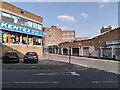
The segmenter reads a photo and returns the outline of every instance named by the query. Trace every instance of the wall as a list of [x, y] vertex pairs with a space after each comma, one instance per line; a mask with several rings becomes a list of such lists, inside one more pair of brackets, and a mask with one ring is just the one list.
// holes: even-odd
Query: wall
[[3, 54], [7, 51], [14, 51], [18, 52], [18, 53], [21, 59], [22, 58], [23, 58], [25, 53], [28, 52], [37, 52], [39, 56], [39, 58], [42, 58], [43, 56], [43, 47], [39, 46], [34, 46], [20, 45], [15, 45], [5, 44], [3, 45], [2, 46], [2, 54]]
[[[2, 10], [9, 13], [22, 17], [23, 17], [30, 20], [34, 21], [38, 23], [42, 23], [41, 24], [43, 23], [43, 18], [34, 14], [19, 8], [8, 3], [4, 2], [2, 2], [2, 9], [0, 6], [0, 10]], [[25, 13], [22, 14], [21, 11]], [[23, 4], [25, 4], [24, 2]], [[21, 1], [21, 3], [22, 3], [22, 2]]]

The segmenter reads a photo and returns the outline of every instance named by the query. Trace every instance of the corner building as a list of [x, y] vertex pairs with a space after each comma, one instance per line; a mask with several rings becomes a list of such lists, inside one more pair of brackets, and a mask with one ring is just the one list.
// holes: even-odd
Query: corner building
[[20, 58], [23, 58], [24, 54], [31, 51], [33, 52], [37, 52], [40, 59], [43, 55], [43, 48], [42, 41], [45, 34], [42, 30], [42, 28], [43, 18], [34, 14], [19, 8], [10, 4], [5, 2], [1, 2], [0, 13], [0, 52], [1, 50], [0, 55], [1, 58], [3, 54], [8, 51], [15, 51], [19, 54]]

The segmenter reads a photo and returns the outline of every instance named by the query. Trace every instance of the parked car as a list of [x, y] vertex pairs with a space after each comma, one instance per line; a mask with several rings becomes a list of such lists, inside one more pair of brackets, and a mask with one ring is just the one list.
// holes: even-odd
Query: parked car
[[19, 63], [19, 57], [17, 53], [17, 52], [10, 51], [5, 53], [4, 54], [2, 58], [4, 64], [4, 62], [15, 62]]
[[38, 54], [35, 52], [27, 52], [24, 57], [23, 63], [24, 61], [24, 63], [27, 62], [36, 62], [37, 64], [38, 60]]

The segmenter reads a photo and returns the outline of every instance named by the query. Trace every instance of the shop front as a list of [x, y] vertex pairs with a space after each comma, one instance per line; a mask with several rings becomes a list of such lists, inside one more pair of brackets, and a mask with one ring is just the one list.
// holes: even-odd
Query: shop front
[[42, 57], [43, 55], [43, 51], [42, 40], [45, 34], [45, 33], [40, 30], [37, 30], [22, 26], [14, 24], [13, 24], [6, 22], [0, 22], [0, 49], [2, 52], [1, 51], [0, 56], [1, 58], [3, 54], [7, 51], [14, 51], [18, 52], [18, 53], [20, 57], [20, 58], [24, 58], [23, 57], [26, 52], [33, 51], [38, 53], [39, 57]]

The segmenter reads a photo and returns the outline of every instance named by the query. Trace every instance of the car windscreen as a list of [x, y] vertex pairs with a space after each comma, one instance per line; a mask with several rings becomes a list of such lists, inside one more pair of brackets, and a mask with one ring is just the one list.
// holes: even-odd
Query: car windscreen
[[11, 56], [18, 56], [17, 53], [13, 52], [8, 52], [4, 54], [8, 56], [10, 55]]
[[29, 52], [25, 54], [28, 56], [37, 56], [37, 53], [33, 52]]

